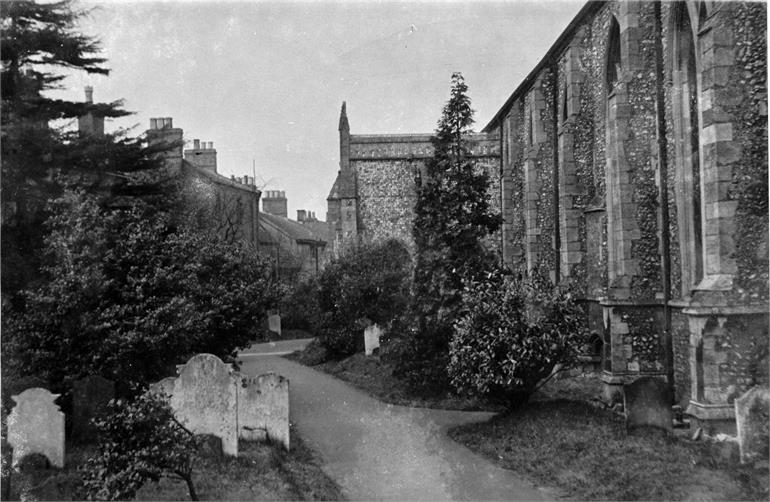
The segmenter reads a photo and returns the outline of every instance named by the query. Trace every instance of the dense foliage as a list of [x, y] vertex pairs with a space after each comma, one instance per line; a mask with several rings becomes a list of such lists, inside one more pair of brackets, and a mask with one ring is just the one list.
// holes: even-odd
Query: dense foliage
[[453, 324], [462, 308], [462, 289], [464, 280], [482, 277], [496, 262], [496, 258], [483, 246], [483, 239], [500, 227], [500, 216], [494, 213], [489, 203], [489, 180], [486, 172], [476, 166], [467, 138], [473, 123], [473, 111], [462, 74], [456, 73], [452, 76], [451, 96], [445, 106], [433, 140], [434, 156], [426, 162], [425, 176], [419, 180], [413, 234], [416, 245], [416, 263], [414, 275], [414, 292], [408, 315], [403, 324], [401, 341], [397, 341], [397, 371], [418, 387], [448, 388], [446, 367]]
[[43, 241], [42, 223], [47, 218], [46, 201], [62, 194], [62, 181], [66, 180], [105, 196], [150, 194], [156, 197], [162, 192], [156, 180], [144, 179], [138, 182], [127, 175], [159, 166], [156, 154], [166, 146], [146, 146], [141, 139], [131, 138], [123, 131], [103, 136], [81, 135], [63, 127], [51, 127], [49, 122], [74, 119], [91, 113], [95, 117], [117, 117], [127, 115], [120, 102], [106, 103], [76, 102], [50, 96], [48, 92], [60, 88], [64, 75], [75, 70], [95, 74], [108, 74], [104, 58], [97, 56], [100, 49], [98, 41], [77, 31], [77, 21], [84, 12], [74, 9], [70, 1], [39, 3], [27, 0], [0, 1], [0, 15], [2, 26], [0, 79], [2, 98], [2, 141], [0, 145], [2, 160], [2, 292], [9, 297], [37, 278]]
[[95, 421], [99, 435], [98, 450], [82, 468], [84, 488], [90, 499], [101, 500], [133, 500], [138, 490], [148, 481], [158, 482], [161, 477], [173, 477], [186, 482], [191, 500], [198, 500], [192, 480], [193, 464], [198, 444], [193, 434], [175, 419], [173, 411], [163, 396], [152, 393], [144, 393], [131, 402], [119, 400], [111, 402], [106, 417]]
[[408, 301], [411, 261], [409, 252], [399, 240], [390, 239], [379, 243], [359, 245], [348, 249], [340, 256], [329, 263], [318, 278], [318, 302], [320, 313], [319, 340], [332, 357], [341, 358], [364, 349], [363, 332], [368, 323], [376, 323], [383, 326], [403, 311]]
[[146, 383], [165, 376], [174, 365], [183, 362], [193, 353], [208, 352], [225, 359], [231, 358], [234, 351], [259, 337], [259, 322], [269, 309], [276, 306], [280, 291], [270, 277], [270, 264], [244, 245], [223, 243], [215, 237], [170, 225], [169, 218], [157, 213], [143, 214], [142, 210], [102, 211], [94, 199], [81, 193], [69, 192], [52, 204], [46, 248], [50, 264], [45, 270], [48, 281], [36, 289], [25, 292], [21, 304], [5, 313], [4, 351], [10, 351], [22, 374], [42, 375], [53, 389], [64, 389], [70, 381], [89, 374], [98, 374], [122, 382]]
[[294, 329], [303, 330], [311, 334], [315, 335], [320, 316], [317, 289], [318, 291], [318, 284], [317, 279], [314, 275], [301, 281], [292, 283], [287, 285], [287, 291], [280, 303], [281, 324], [283, 329]]
[[586, 340], [585, 316], [581, 307], [576, 304], [572, 295], [554, 288], [547, 280], [539, 279], [521, 281], [510, 275], [490, 274], [485, 280], [469, 283], [463, 293], [466, 310], [455, 324], [455, 333], [450, 344], [450, 358], [448, 370], [455, 388], [464, 393], [502, 400], [511, 406], [526, 402], [539, 383], [559, 367], [564, 368], [575, 362], [580, 347]]

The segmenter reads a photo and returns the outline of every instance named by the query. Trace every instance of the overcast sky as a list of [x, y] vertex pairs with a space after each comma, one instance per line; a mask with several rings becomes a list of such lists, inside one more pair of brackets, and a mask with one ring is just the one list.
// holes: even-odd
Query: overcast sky
[[125, 100], [125, 108], [137, 114], [107, 123], [107, 129], [136, 126], [136, 135], [148, 128], [150, 117], [172, 117], [175, 126], [184, 129], [185, 140], [212, 141], [218, 153], [218, 171], [224, 175], [251, 175], [254, 161], [257, 180], [264, 190], [286, 190], [290, 218], [296, 218], [296, 209], [308, 209], [325, 219], [326, 199], [339, 167], [338, 124], [340, 105], [345, 99], [352, 133], [413, 133], [433, 131], [448, 93], [451, 72], [463, 72], [476, 113], [476, 131], [484, 127], [584, 4], [576, 0], [528, 2], [518, 0], [505, 2], [202, 2], [196, 1], [83, 3], [98, 7], [80, 22], [82, 31], [100, 38], [112, 72], [109, 77], [79, 76], [68, 79], [64, 92], [70, 99], [82, 99], [84, 85], [93, 85], [95, 101]]

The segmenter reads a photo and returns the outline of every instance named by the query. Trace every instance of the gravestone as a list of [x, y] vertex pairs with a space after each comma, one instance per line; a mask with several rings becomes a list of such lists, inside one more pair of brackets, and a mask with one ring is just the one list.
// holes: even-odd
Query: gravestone
[[268, 316], [268, 331], [281, 335], [281, 316], [277, 314], [273, 314]]
[[108, 402], [115, 397], [115, 383], [99, 375], [91, 375], [76, 381], [73, 386], [72, 437], [79, 441], [93, 441], [96, 436], [96, 429], [90, 421], [101, 416], [106, 412]]
[[382, 329], [376, 324], [373, 324], [365, 329], [364, 333], [365, 351], [365, 355], [369, 356], [373, 354], [375, 349], [379, 349], [380, 345], [380, 337], [382, 333]]
[[60, 394], [53, 394], [46, 389], [37, 387], [28, 389], [18, 395], [11, 397], [16, 404], [8, 418], [8, 443], [13, 449], [12, 466], [16, 467], [21, 459], [27, 455], [37, 453], [44, 455], [52, 465], [64, 468], [65, 434], [65, 416], [54, 401]]
[[243, 376], [238, 387], [238, 423], [240, 428], [239, 437], [246, 440], [259, 440], [267, 438], [280, 444], [288, 451], [290, 446], [289, 427], [289, 380], [274, 373], [269, 373], [249, 378]]
[[673, 431], [672, 397], [670, 389], [663, 380], [652, 377], [642, 377], [628, 385], [624, 385], [624, 407], [627, 431], [631, 431], [638, 428], [651, 427], [660, 429], [669, 433]]
[[164, 394], [166, 397], [171, 398], [174, 393], [174, 389], [176, 382], [176, 377], [167, 377], [155, 383], [149, 385], [149, 392], [160, 394]]
[[170, 403], [177, 419], [195, 434], [210, 434], [221, 438], [223, 453], [234, 456], [238, 455], [237, 404], [236, 384], [231, 366], [222, 362], [218, 357], [210, 354], [197, 354], [181, 367], [175, 383]]
[[734, 401], [737, 432], [741, 463], [751, 462], [757, 459], [768, 459], [770, 452], [770, 388], [755, 386]]

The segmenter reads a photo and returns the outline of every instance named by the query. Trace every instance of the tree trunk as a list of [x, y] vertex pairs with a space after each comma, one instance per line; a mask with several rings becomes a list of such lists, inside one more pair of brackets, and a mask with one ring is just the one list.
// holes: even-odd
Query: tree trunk
[[196, 492], [193, 484], [192, 477], [191, 475], [184, 475], [183, 478], [187, 485], [189, 493], [190, 499], [192, 501], [198, 501], [199, 499]]

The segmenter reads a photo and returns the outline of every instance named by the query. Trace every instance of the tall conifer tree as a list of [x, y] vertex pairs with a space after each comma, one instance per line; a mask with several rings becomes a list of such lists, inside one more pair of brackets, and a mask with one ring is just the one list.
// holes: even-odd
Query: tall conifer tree
[[[35, 277], [39, 262], [35, 254], [42, 248], [43, 222], [47, 216], [45, 209], [47, 200], [62, 194], [61, 175], [82, 187], [111, 195], [123, 189], [136, 191], [137, 187], [125, 182], [125, 173], [156, 168], [159, 164], [156, 154], [165, 147], [146, 147], [140, 139], [130, 138], [125, 131], [103, 136], [79, 136], [77, 132], [51, 127], [50, 121], [80, 117], [89, 113], [99, 117], [117, 117], [127, 115], [120, 101], [109, 103], [75, 102], [52, 97], [46, 92], [58, 89], [69, 71], [83, 71], [90, 74], [108, 74], [104, 58], [98, 55], [100, 48], [98, 41], [77, 31], [76, 22], [84, 13], [67, 0], [51, 3], [39, 3], [29, 0], [0, 1], [0, 20], [2, 27], [0, 79], [3, 111], [1, 135], [2, 183], [2, 290], [4, 295], [12, 295]], [[154, 183], [149, 183], [139, 191], [157, 189]]]
[[499, 228], [502, 219], [490, 208], [488, 191], [489, 181], [487, 173], [477, 165], [472, 155], [468, 137], [472, 130], [474, 111], [467, 93], [468, 88], [461, 73], [453, 73], [451, 80], [451, 95], [444, 108], [433, 139], [434, 155], [427, 161], [424, 174], [420, 180], [413, 227], [413, 235], [416, 245], [416, 264], [414, 276], [414, 294], [410, 312], [416, 331], [407, 342], [410, 346], [403, 368], [413, 382], [440, 388], [448, 388], [446, 368], [454, 321], [458, 318], [461, 307], [463, 280], [480, 277], [495, 263], [495, 256], [483, 245], [483, 239]]

